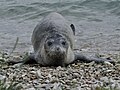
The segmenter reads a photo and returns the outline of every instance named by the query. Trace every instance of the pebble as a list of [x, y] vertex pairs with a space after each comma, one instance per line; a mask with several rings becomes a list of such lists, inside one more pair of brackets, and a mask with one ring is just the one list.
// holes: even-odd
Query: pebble
[[4, 80], [6, 77], [7, 76], [0, 75], [0, 80]]
[[62, 90], [61, 85], [60, 83], [54, 83], [53, 89], [51, 90]]
[[37, 90], [34, 88], [27, 88], [29, 89], [25, 89], [28, 90]]

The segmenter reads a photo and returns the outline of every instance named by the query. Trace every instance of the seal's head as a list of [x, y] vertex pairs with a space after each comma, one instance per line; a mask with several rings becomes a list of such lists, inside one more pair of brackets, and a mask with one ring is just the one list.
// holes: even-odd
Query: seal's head
[[53, 34], [55, 35], [49, 35], [51, 36], [47, 37], [44, 45], [44, 49], [46, 54], [47, 59], [47, 63], [48, 61], [50, 65], [58, 66], [59, 65], [63, 65], [64, 63], [64, 59], [65, 61], [67, 54], [66, 56], [69, 47], [69, 43], [62, 35], [58, 34]]

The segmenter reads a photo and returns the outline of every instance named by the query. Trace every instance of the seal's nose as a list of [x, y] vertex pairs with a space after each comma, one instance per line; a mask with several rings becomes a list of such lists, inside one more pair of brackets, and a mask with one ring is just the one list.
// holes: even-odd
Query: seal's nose
[[57, 51], [60, 51], [60, 49], [61, 48], [57, 47]]
[[55, 49], [56, 52], [60, 52], [60, 47], [58, 46], [56, 46]]

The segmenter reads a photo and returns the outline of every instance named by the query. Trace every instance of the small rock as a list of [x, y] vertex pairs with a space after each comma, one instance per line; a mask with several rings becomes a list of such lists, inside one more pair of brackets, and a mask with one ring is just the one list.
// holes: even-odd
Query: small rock
[[36, 74], [36, 71], [30, 71], [31, 74]]
[[73, 73], [73, 76], [76, 78], [80, 76], [80, 74], [78, 73]]
[[109, 78], [108, 77], [101, 77], [100, 80], [104, 83], [108, 85], [113, 83], [109, 80]]
[[62, 90], [61, 85], [60, 83], [54, 83], [54, 86], [52, 90]]
[[53, 76], [50, 74], [48, 74], [48, 77], [51, 78]]
[[104, 64], [109, 66], [113, 66], [113, 64], [109, 63], [111, 62], [105, 61]]
[[56, 69], [56, 70], [60, 71], [58, 70], [62, 70], [64, 69], [60, 66], [59, 65]]
[[45, 83], [49, 83], [51, 81], [47, 80], [46, 79]]
[[41, 75], [41, 71], [39, 70], [37, 70], [36, 75], [38, 78], [45, 78]]
[[6, 77], [7, 76], [0, 75], [0, 80], [4, 80]]
[[83, 90], [80, 86], [78, 87], [73, 88], [70, 90]]
[[34, 88], [27, 88], [29, 89], [25, 89], [28, 90], [37, 90]]
[[75, 83], [77, 82], [77, 79], [73, 79], [72, 82]]

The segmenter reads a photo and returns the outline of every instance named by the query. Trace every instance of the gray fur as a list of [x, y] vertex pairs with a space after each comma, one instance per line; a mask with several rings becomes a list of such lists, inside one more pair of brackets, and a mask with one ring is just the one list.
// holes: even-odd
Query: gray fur
[[[51, 13], [48, 16], [44, 17], [41, 21], [35, 28], [32, 35], [32, 42], [34, 50], [35, 59], [39, 64], [46, 65], [54, 65], [54, 64], [51, 59], [50, 56], [48, 59], [47, 57], [44, 46], [46, 38], [50, 37], [49, 36], [58, 34], [60, 35], [68, 41], [69, 45], [69, 47], [67, 51], [66, 50], [66, 54], [65, 56], [63, 61], [62, 59], [63, 64], [62, 62], [63, 66], [64, 64], [68, 64], [72, 62], [73, 62], [74, 58], [74, 52], [73, 54], [74, 44], [74, 34], [72, 29], [68, 23], [68, 21], [64, 19], [64, 17], [59, 14], [55, 12]], [[60, 62], [56, 60], [58, 64]], [[52, 62], [53, 64], [51, 64]]]

